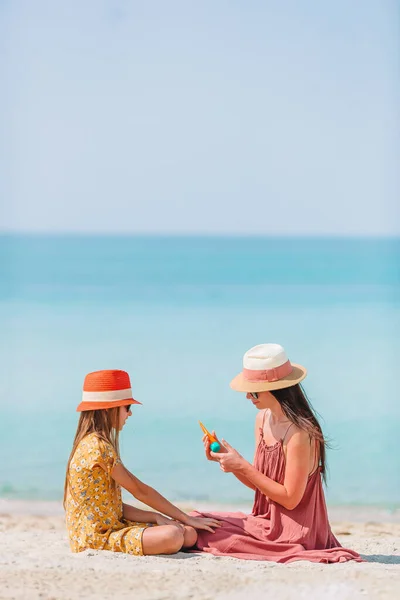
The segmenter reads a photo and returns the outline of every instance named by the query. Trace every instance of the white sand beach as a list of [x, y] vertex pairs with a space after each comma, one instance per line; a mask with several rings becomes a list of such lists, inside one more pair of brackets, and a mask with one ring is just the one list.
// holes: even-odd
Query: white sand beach
[[180, 553], [172, 557], [135, 557], [98, 551], [86, 551], [80, 554], [72, 554], [69, 549], [61, 506], [56, 503], [31, 503], [0, 499], [0, 599], [35, 599], [79, 599], [134, 598], [138, 600], [162, 600], [191, 598], [201, 600], [297, 599], [379, 599], [398, 598], [400, 594], [400, 510], [393, 513], [372, 509], [331, 509], [330, 514], [333, 528], [341, 543], [360, 552], [368, 562], [327, 565], [299, 562], [283, 565], [265, 562], [243, 561], [231, 558], [218, 558], [207, 555]]

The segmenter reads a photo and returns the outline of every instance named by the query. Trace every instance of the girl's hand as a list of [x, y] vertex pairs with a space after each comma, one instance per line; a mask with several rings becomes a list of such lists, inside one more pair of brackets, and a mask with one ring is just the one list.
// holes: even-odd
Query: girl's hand
[[196, 517], [192, 517], [188, 516], [184, 521], [184, 525], [192, 527], [196, 529], [210, 531], [208, 532], [214, 533], [214, 529], [220, 527], [223, 523], [212, 518]]
[[[207, 460], [212, 461], [218, 462], [218, 460], [217, 459], [212, 457], [210, 447], [210, 443], [209, 439], [207, 435], [204, 435], [202, 439], [204, 447]], [[212, 434], [216, 439], [220, 445], [220, 450], [218, 454], [224, 453], [228, 451], [226, 449], [223, 445], [218, 439], [215, 433], [215, 431], [212, 431]]]
[[222, 440], [224, 445], [224, 452], [219, 452], [217, 453], [210, 451], [211, 460], [215, 460], [219, 462], [221, 470], [228, 473], [231, 472], [239, 471], [247, 461], [231, 446], [224, 440]]

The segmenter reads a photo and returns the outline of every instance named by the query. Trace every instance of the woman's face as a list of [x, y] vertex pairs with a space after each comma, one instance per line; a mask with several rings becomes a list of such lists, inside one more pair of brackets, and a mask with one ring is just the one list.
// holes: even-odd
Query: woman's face
[[252, 393], [248, 392], [246, 395], [246, 398], [251, 401], [256, 408], [260, 410], [270, 408], [272, 404], [275, 399], [273, 395], [267, 391], [262, 392]]
[[132, 405], [129, 405], [125, 406], [121, 406], [119, 410], [119, 430], [120, 432], [123, 428], [128, 418], [132, 415], [131, 406]]

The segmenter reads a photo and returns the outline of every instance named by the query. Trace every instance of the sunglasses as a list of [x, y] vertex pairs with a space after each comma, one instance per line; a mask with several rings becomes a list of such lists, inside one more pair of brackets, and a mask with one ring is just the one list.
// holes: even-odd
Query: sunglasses
[[253, 399], [257, 400], [258, 398], [258, 393], [254, 392], [250, 392], [250, 394], [253, 398]]
[[125, 407], [128, 413], [130, 410], [132, 405], [130, 404], [128, 405], [125, 406]]

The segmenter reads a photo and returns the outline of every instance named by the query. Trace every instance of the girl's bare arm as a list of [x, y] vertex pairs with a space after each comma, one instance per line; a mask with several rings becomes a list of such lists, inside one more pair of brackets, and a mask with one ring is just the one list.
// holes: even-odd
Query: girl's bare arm
[[139, 509], [130, 505], [123, 503], [123, 517], [128, 520], [143, 523], [157, 523], [157, 513], [150, 511]]
[[132, 494], [135, 498], [154, 509], [172, 518], [183, 522], [189, 516], [171, 503], [154, 489], [141, 481], [125, 468], [123, 464], [120, 463], [113, 467], [111, 474], [114, 480], [125, 489]]
[[213, 533], [213, 527], [219, 527], [220, 523], [214, 519], [196, 517], [192, 517], [182, 511], [170, 502], [153, 488], [142, 482], [124, 467], [123, 463], [117, 463], [112, 470], [111, 475], [115, 481], [134, 496], [135, 498], [159, 512], [186, 525], [189, 525], [198, 529], [204, 529]]

